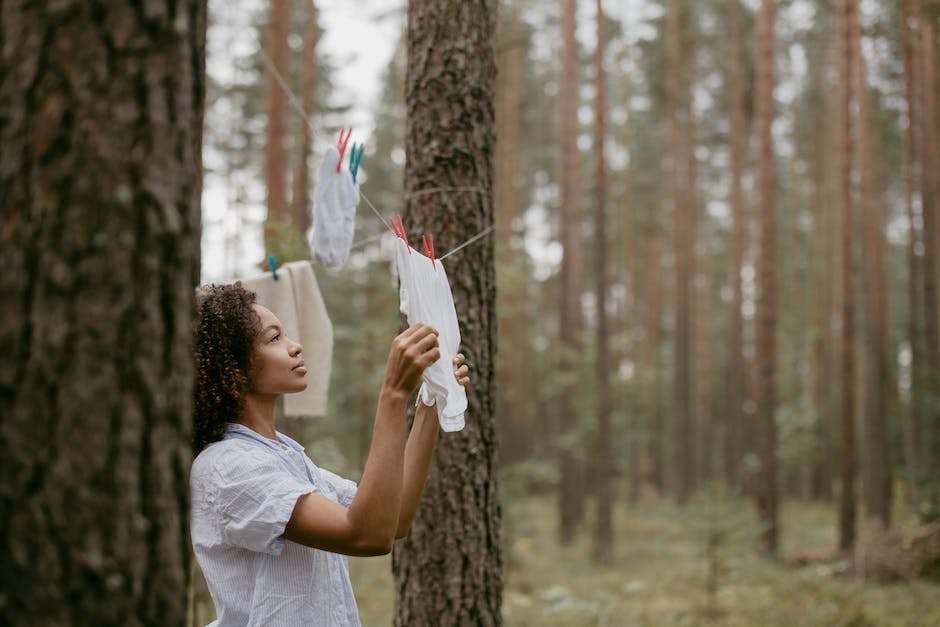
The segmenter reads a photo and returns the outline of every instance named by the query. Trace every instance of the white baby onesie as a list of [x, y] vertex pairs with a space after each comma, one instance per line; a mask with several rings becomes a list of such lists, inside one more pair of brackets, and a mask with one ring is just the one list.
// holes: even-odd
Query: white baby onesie
[[343, 264], [347, 258], [353, 238], [355, 209], [359, 199], [359, 190], [348, 168], [343, 164], [337, 172], [337, 165], [340, 159], [339, 152], [335, 146], [329, 146], [319, 169], [317, 183], [314, 194], [314, 214], [312, 227], [308, 234], [308, 241], [312, 251], [321, 262], [328, 267], [334, 267]]
[[428, 324], [438, 331], [440, 358], [424, 371], [422, 378], [424, 391], [436, 405], [441, 428], [446, 432], [460, 431], [465, 425], [464, 415], [468, 404], [465, 389], [458, 383], [454, 373], [453, 360], [459, 350], [460, 333], [450, 286], [443, 266], [440, 261], [434, 261], [411, 248], [400, 237], [396, 242], [397, 264], [400, 281], [400, 310], [407, 318], [410, 326], [420, 323]]

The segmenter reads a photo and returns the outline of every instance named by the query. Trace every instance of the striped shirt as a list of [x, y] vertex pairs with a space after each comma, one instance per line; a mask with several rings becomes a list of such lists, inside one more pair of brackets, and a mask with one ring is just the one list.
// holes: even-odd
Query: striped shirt
[[299, 443], [277, 432], [277, 441], [269, 439], [242, 425], [229, 423], [222, 440], [206, 447], [193, 462], [191, 476], [191, 534], [195, 555], [205, 576], [217, 613], [213, 627], [257, 626], [361, 625], [349, 578], [346, 556], [311, 548], [285, 540], [283, 534], [298, 498], [306, 493], [318, 493], [348, 508], [356, 493], [356, 484], [315, 466]]

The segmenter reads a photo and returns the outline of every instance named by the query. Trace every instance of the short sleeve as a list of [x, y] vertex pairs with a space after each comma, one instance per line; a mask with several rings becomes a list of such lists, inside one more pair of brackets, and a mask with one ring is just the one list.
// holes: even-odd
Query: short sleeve
[[348, 508], [351, 504], [357, 492], [357, 484], [351, 480], [345, 479], [336, 474], [319, 467], [318, 471], [320, 475], [336, 492], [339, 504]]
[[312, 484], [300, 481], [283, 468], [277, 458], [260, 452], [239, 457], [237, 465], [217, 467], [218, 477], [217, 503], [221, 536], [226, 543], [253, 551], [277, 555], [282, 551], [284, 542], [283, 534], [299, 496], [318, 491]]

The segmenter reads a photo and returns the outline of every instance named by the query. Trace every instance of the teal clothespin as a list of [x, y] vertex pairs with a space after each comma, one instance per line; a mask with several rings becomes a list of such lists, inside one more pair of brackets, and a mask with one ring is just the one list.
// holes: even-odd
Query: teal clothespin
[[356, 182], [357, 174], [364, 149], [364, 144], [358, 146], [358, 153], [357, 150], [357, 144], [353, 143], [349, 158], [349, 168], [352, 176], [353, 182]]
[[277, 268], [274, 254], [269, 254], [267, 257], [268, 264], [271, 269], [274, 281], [278, 281], [279, 279], [277, 273]]

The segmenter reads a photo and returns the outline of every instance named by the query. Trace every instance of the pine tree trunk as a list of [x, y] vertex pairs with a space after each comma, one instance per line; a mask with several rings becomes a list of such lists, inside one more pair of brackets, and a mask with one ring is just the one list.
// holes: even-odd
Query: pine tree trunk
[[[631, 130], [632, 118], [629, 105], [631, 89], [629, 72], [623, 71], [617, 77], [621, 89], [618, 100], [627, 111], [627, 119], [622, 126], [622, 143], [632, 158], [620, 173], [623, 183], [623, 192], [619, 214], [620, 221], [619, 240], [620, 262], [614, 261], [616, 281], [623, 286], [623, 298], [619, 300], [616, 316], [612, 322], [610, 332], [618, 337], [621, 348], [619, 356], [614, 358], [615, 363], [638, 358], [642, 359], [642, 349], [635, 349], [636, 344], [630, 340], [636, 329], [642, 332], [650, 303], [640, 301], [639, 296], [649, 278], [645, 278], [646, 267], [640, 260], [641, 248], [638, 236], [639, 222], [635, 192], [633, 151], [631, 147]], [[650, 479], [649, 460], [642, 444], [651, 440], [654, 427], [652, 411], [645, 411], [642, 396], [635, 384], [621, 386], [617, 401], [627, 415], [626, 443], [629, 484], [627, 498], [631, 505], [639, 501], [642, 485]], [[644, 380], [639, 386], [648, 386]]]
[[842, 311], [841, 382], [841, 487], [839, 517], [839, 548], [843, 551], [851, 551], [855, 541], [855, 476], [856, 468], [854, 410], [854, 306], [853, 283], [853, 231], [851, 187], [851, 167], [854, 148], [851, 130], [851, 89], [852, 47], [850, 39], [850, 27], [856, 7], [855, 0], [843, 0], [841, 23], [842, 52], [840, 65], [841, 95], [842, 101], [840, 115], [842, 126], [843, 149], [841, 154], [840, 205], [842, 214], [841, 235]]
[[860, 15], [856, 7], [851, 26], [853, 73], [858, 115], [858, 151], [862, 185], [866, 310], [866, 335], [864, 433], [865, 450], [864, 489], [868, 517], [877, 519], [886, 528], [890, 526], [891, 488], [892, 481], [887, 420], [887, 392], [889, 384], [887, 362], [887, 320], [884, 269], [884, 220], [875, 169], [872, 163], [874, 154], [868, 112], [868, 95], [865, 60], [862, 55]]
[[0, 347], [0, 541], [5, 547], [0, 579], [0, 616], [4, 625], [177, 625], [185, 623], [190, 549], [187, 526], [192, 382], [191, 330], [194, 290], [199, 274], [201, 163], [206, 2], [150, 2], [146, 13], [131, 6], [66, 2], [0, 4], [0, 216], [0, 257], [4, 270], [0, 284]]
[[659, 212], [655, 208], [647, 211], [645, 230], [648, 249], [646, 255], [650, 272], [644, 292], [644, 300], [647, 305], [645, 320], [644, 354], [642, 362], [652, 375], [649, 384], [649, 401], [647, 408], [649, 415], [648, 443], [646, 449], [646, 456], [649, 462], [651, 481], [658, 491], [663, 492], [666, 486], [664, 451], [665, 428], [663, 417], [663, 403], [660, 391], [662, 372], [659, 355], [662, 340], [663, 290], [663, 283], [655, 277], [662, 276], [662, 241], [665, 228]]
[[919, 117], [918, 97], [919, 67], [912, 27], [912, 0], [904, 0], [902, 18], [902, 47], [904, 58], [906, 115], [907, 121], [904, 140], [905, 205], [909, 236], [907, 248], [908, 283], [907, 288], [909, 316], [907, 326], [907, 339], [911, 353], [910, 373], [911, 390], [905, 438], [908, 473], [914, 480], [908, 482], [909, 497], [908, 501], [911, 505], [918, 501], [919, 478], [923, 472], [923, 446], [922, 415], [924, 386], [923, 375], [923, 331], [921, 321], [922, 304], [919, 289], [922, 284], [920, 261], [916, 251], [921, 242], [920, 231], [915, 215], [914, 202], [917, 179], [916, 173]]
[[[933, 484], [940, 475], [940, 412], [936, 408], [940, 402], [940, 312], [937, 301], [940, 272], [938, 265], [938, 234], [940, 227], [937, 214], [938, 187], [937, 158], [935, 54], [936, 50], [934, 23], [926, 9], [924, 0], [914, 0], [914, 21], [918, 28], [917, 53], [920, 75], [919, 122], [918, 126], [922, 217], [924, 250], [922, 272], [923, 285], [926, 371], [923, 376], [926, 386], [928, 411], [924, 427], [924, 478]], [[929, 491], [928, 511], [931, 518], [940, 516], [940, 488], [935, 487]]]
[[[267, 52], [274, 69], [269, 67], [267, 73], [267, 119], [265, 153], [265, 177], [268, 223], [285, 224], [289, 222], [287, 195], [287, 155], [285, 145], [287, 106], [287, 95], [281, 85], [275, 72], [284, 80], [289, 78], [288, 54], [289, 56], [288, 37], [290, 30], [290, 0], [270, 0], [270, 20], [268, 28]], [[276, 252], [274, 237], [278, 231], [276, 226], [265, 225], [265, 245], [269, 252]], [[283, 263], [284, 259], [278, 259], [278, 263]]]
[[563, 250], [560, 275], [561, 289], [560, 341], [562, 354], [560, 369], [567, 381], [559, 387], [558, 405], [561, 433], [560, 458], [559, 531], [561, 543], [568, 544], [573, 540], [575, 530], [583, 518], [583, 493], [585, 486], [582, 466], [574, 442], [579, 423], [574, 403], [574, 397], [579, 387], [576, 383], [579, 369], [574, 356], [581, 354], [581, 301], [582, 283], [580, 153], [577, 145], [578, 127], [577, 111], [579, 102], [578, 44], [575, 35], [576, 25], [575, 0], [563, 0], [562, 30], [563, 48], [559, 103], [560, 119], [560, 145], [559, 173], [561, 204], [560, 238]]
[[311, 119], [314, 111], [317, 76], [317, 63], [316, 48], [318, 40], [318, 33], [316, 0], [303, 0], [305, 18], [303, 48], [301, 67], [301, 98], [303, 111], [307, 114], [308, 119], [299, 121], [300, 145], [300, 152], [297, 162], [292, 202], [292, 215], [291, 222], [300, 232], [305, 233], [311, 225], [309, 194], [312, 145], [312, 134], [308, 120]]
[[496, 120], [496, 167], [494, 175], [496, 238], [496, 251], [498, 262], [498, 335], [499, 345], [513, 347], [498, 356], [497, 418], [501, 436], [501, 452], [504, 463], [520, 459], [532, 451], [532, 437], [526, 401], [527, 392], [525, 378], [530, 357], [527, 337], [525, 284], [521, 284], [517, 277], [514, 243], [515, 232], [514, 223], [518, 213], [518, 196], [515, 180], [518, 175], [522, 73], [522, 59], [525, 43], [520, 27], [518, 5], [513, 1], [508, 19], [500, 36]]
[[[820, 228], [814, 230], [817, 271], [815, 286], [817, 308], [816, 315], [816, 339], [814, 343], [813, 398], [817, 416], [814, 452], [814, 496], [826, 501], [832, 500], [838, 460], [832, 453], [839, 447], [836, 441], [839, 392], [840, 388], [839, 359], [839, 336], [836, 324], [841, 314], [839, 290], [840, 230], [839, 189], [841, 150], [842, 146], [841, 99], [838, 89], [822, 89], [820, 107], [825, 113], [816, 120], [815, 181], [818, 192], [815, 196], [815, 220], [819, 220]], [[825, 45], [824, 58], [810, 67], [818, 67], [818, 82], [823, 83], [830, 68], [837, 68], [841, 54], [841, 43], [837, 36]]]
[[727, 485], [741, 488], [740, 461], [743, 451], [742, 443], [743, 407], [744, 400], [741, 382], [745, 376], [743, 346], [742, 292], [743, 288], [742, 272], [747, 234], [744, 201], [742, 191], [742, 180], [746, 158], [746, 103], [744, 30], [741, 4], [736, 0], [731, 3], [733, 27], [733, 53], [730, 84], [731, 122], [730, 150], [731, 156], [731, 179], [730, 202], [733, 226], [731, 249], [731, 285], [733, 292], [730, 315], [724, 435], [724, 472]]
[[593, 242], [595, 256], [596, 302], [597, 313], [595, 374], [597, 427], [595, 452], [594, 456], [597, 512], [593, 551], [595, 561], [610, 561], [613, 542], [612, 527], [612, 506], [613, 496], [610, 452], [611, 430], [610, 369], [607, 309], [607, 272], [606, 179], [604, 153], [606, 90], [604, 67], [605, 31], [604, 22], [606, 18], [603, 12], [601, 0], [596, 0], [596, 18], [597, 42], [594, 59], [596, 93], [594, 137], [595, 167], [595, 228]]
[[684, 59], [681, 54], [682, 46], [680, 4], [677, 0], [670, 0], [667, 11], [667, 64], [672, 162], [674, 246], [676, 288], [675, 303], [674, 445], [673, 450], [675, 469], [674, 485], [677, 504], [684, 505], [690, 496], [692, 479], [691, 447], [692, 409], [689, 300], [691, 288], [689, 267], [691, 243], [688, 206], [689, 174], [688, 115], [686, 101], [681, 92], [686, 76]]
[[[493, 396], [496, 323], [493, 239], [484, 238], [445, 260], [462, 334], [462, 349], [473, 372], [466, 426], [460, 433], [444, 434], [439, 441], [422, 503], [409, 536], [396, 544], [392, 555], [396, 587], [395, 625], [501, 625], [501, 588], [500, 509], [498, 500]], [[434, 3], [410, 2], [408, 10], [408, 65], [405, 90], [407, 113], [405, 188], [406, 197], [422, 189], [441, 186], [482, 188], [486, 193], [452, 193], [443, 204], [437, 195], [410, 196], [404, 217], [412, 242], [422, 233], [432, 234], [438, 251], [448, 251], [492, 223], [495, 56], [496, 1], [492, 0], [450, 0]]]
[[757, 318], [757, 380], [756, 398], [758, 455], [760, 459], [760, 468], [756, 493], [758, 513], [763, 524], [762, 545], [766, 552], [775, 553], [777, 549], [777, 534], [776, 433], [774, 414], [776, 407], [775, 371], [776, 349], [775, 342], [777, 309], [776, 298], [776, 274], [775, 181], [773, 140], [771, 131], [774, 115], [773, 91], [774, 87], [774, 0], [763, 0], [758, 20], [757, 121], [759, 148], [758, 172], [761, 212], [760, 239], [760, 255], [758, 261], [759, 296]]

